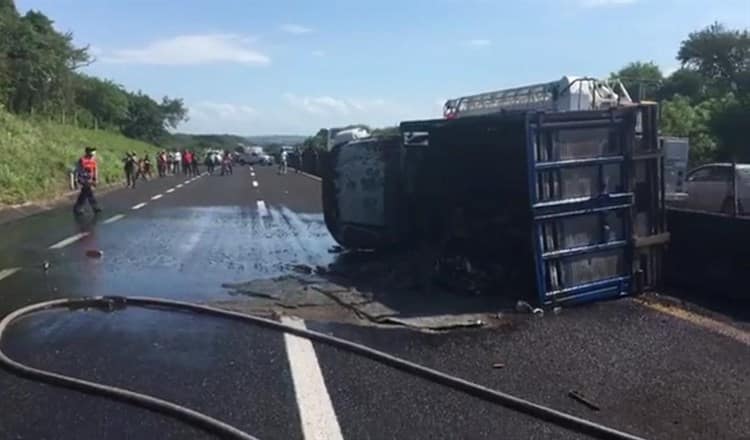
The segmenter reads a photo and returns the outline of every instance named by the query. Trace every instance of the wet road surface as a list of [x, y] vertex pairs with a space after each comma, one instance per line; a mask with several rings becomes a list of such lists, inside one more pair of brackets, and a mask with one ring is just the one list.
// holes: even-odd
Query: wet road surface
[[[39, 367], [153, 394], [217, 417], [263, 439], [304, 439], [584, 438], [554, 427], [318, 344], [312, 350], [278, 333], [215, 319], [161, 311], [128, 309], [110, 313], [97, 311], [49, 312], [27, 318], [11, 329], [3, 348], [17, 359]], [[0, 316], [25, 304], [58, 297], [97, 295], [144, 295], [219, 303], [236, 299], [222, 284], [289, 274], [295, 265], [324, 266], [336, 257], [327, 251], [334, 243], [322, 223], [319, 182], [299, 174], [277, 176], [272, 168], [237, 167], [233, 176], [170, 177], [101, 197], [106, 211], [95, 220], [77, 221], [63, 208], [0, 226]], [[508, 327], [437, 334], [325, 322], [307, 322], [308, 327], [358, 341], [450, 373], [649, 438], [740, 438], [750, 430], [750, 384], [746, 372], [750, 356], [749, 345], [643, 307], [631, 299], [566, 310], [559, 316], [525, 320]], [[170, 419], [113, 402], [22, 380], [0, 371], [0, 438], [203, 438], [207, 435]], [[565, 397], [569, 390], [580, 391], [603, 408], [596, 413]], [[102, 249], [103, 258], [86, 257], [86, 250]], [[319, 369], [322, 383], [313, 378]], [[329, 404], [331, 412], [319, 411]]]

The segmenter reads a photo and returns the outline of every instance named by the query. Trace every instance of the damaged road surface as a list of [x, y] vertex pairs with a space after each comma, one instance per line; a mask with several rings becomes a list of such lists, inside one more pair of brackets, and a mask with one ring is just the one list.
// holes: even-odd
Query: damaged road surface
[[[535, 314], [515, 311], [518, 292], [456, 291], [447, 283], [429, 283], [415, 274], [411, 255], [337, 252], [322, 217], [320, 182], [300, 174], [277, 175], [271, 168], [236, 167], [233, 176], [204, 176], [185, 184], [183, 179], [158, 179], [128, 191], [114, 191], [101, 198], [106, 215], [76, 223], [66, 207], [1, 226], [0, 257], [0, 315], [24, 305], [54, 298], [99, 295], [145, 295], [206, 303], [294, 322], [311, 329], [359, 342], [457, 376], [650, 439], [743, 438], [750, 430], [750, 382], [745, 371], [750, 362], [750, 348], [745, 341], [749, 323], [713, 316], [695, 319], [696, 314], [674, 313], [628, 299]], [[152, 394], [211, 415], [263, 439], [297, 439], [588, 438], [317, 343], [311, 344], [260, 328], [188, 314], [127, 308], [107, 313], [99, 310], [48, 312], [27, 318], [12, 327], [2, 348], [13, 357], [34, 366]], [[154, 438], [163, 439], [212, 438], [172, 419], [118, 403], [28, 381], [0, 370], [0, 438]], [[569, 395], [571, 391], [600, 410], [596, 410]], [[99, 258], [86, 257], [88, 250], [101, 250]]]

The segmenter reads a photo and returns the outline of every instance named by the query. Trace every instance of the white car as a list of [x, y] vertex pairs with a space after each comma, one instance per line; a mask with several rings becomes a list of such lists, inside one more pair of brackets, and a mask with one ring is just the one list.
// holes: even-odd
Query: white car
[[687, 198], [683, 206], [690, 209], [729, 214], [733, 214], [733, 173], [736, 178], [738, 214], [743, 215], [750, 215], [750, 164], [713, 163], [701, 166], [690, 171], [687, 175]]

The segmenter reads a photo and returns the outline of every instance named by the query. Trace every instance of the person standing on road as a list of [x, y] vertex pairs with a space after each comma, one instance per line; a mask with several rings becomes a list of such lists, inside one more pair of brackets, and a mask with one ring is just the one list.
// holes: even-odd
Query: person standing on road
[[197, 153], [193, 153], [192, 164], [192, 172], [195, 177], [199, 174], [199, 157]]
[[124, 165], [124, 170], [126, 177], [126, 186], [134, 189], [136, 181], [138, 172], [138, 164], [135, 152], [127, 153], [125, 159], [123, 159]]
[[278, 172], [278, 174], [287, 174], [287, 165], [288, 155], [287, 151], [282, 151], [280, 157]]
[[192, 153], [188, 150], [185, 150], [182, 155], [183, 162], [182, 167], [183, 165], [183, 171], [186, 176], [190, 176], [191, 172], [192, 162], [193, 157]]
[[178, 175], [176, 174], [181, 174], [182, 156], [180, 151], [176, 149], [174, 152], [174, 167], [173, 174]]
[[79, 159], [76, 169], [76, 174], [77, 180], [81, 189], [73, 210], [75, 215], [81, 215], [83, 206], [88, 202], [95, 214], [101, 212], [94, 194], [93, 189], [96, 185], [98, 180], [98, 170], [95, 156], [96, 150], [92, 147], [86, 147], [84, 156]]

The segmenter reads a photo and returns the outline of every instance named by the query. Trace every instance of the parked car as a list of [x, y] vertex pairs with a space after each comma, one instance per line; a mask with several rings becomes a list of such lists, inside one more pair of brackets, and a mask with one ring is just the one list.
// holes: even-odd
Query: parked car
[[750, 164], [712, 163], [691, 170], [687, 175], [687, 195], [684, 207], [691, 209], [728, 214], [733, 214], [733, 191], [734, 183], [733, 174], [736, 178], [738, 214], [743, 215], [750, 215]]

